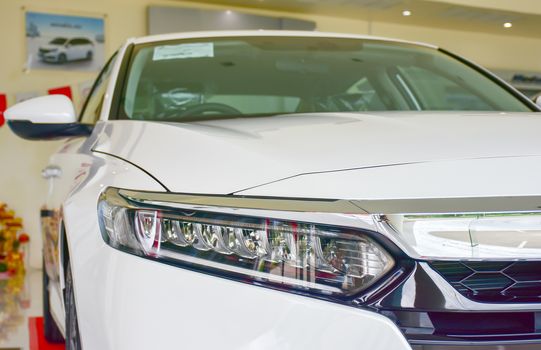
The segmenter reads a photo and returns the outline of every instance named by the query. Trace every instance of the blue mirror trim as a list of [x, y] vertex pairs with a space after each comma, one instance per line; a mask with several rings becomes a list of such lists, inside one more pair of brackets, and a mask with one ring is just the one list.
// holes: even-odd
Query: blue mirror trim
[[93, 130], [93, 125], [82, 124], [78, 123], [56, 124], [39, 124], [28, 121], [20, 121], [10, 120], [8, 124], [11, 130], [18, 136], [24, 139], [31, 140], [51, 140], [70, 137], [85, 136], [89, 136]]

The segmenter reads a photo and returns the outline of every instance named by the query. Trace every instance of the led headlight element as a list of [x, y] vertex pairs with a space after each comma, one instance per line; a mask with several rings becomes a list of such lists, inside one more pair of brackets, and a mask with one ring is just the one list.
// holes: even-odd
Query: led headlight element
[[270, 284], [280, 287], [333, 295], [350, 295], [366, 289], [388, 272], [394, 265], [393, 259], [380, 245], [362, 232], [355, 229], [258, 217], [233, 215], [213, 212], [209, 209], [199, 210], [173, 208], [166, 205], [143, 205], [121, 196], [116, 189], [107, 189], [99, 203], [99, 214], [102, 233], [107, 243], [113, 247], [137, 255], [202, 270], [260, 284]]

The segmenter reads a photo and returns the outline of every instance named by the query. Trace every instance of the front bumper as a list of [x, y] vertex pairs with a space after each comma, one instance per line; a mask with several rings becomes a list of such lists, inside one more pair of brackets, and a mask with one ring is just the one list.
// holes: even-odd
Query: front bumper
[[80, 330], [84, 348], [109, 350], [177, 349], [181, 346], [188, 349], [302, 349], [324, 350], [333, 349], [409, 350], [410, 346], [398, 328], [387, 318], [374, 312], [346, 306], [219, 278], [138, 258], [102, 245], [94, 256], [86, 260], [84, 256], [75, 261], [74, 276]]
[[[174, 349], [180, 344], [187, 348], [256, 349], [326, 349], [330, 348], [388, 350], [463, 350], [469, 348], [479, 350], [531, 350], [540, 348], [535, 334], [525, 335], [520, 339], [506, 339], [499, 341], [442, 333], [425, 307], [437, 304], [456, 315], [452, 308], [464, 301], [444, 286], [435, 291], [426, 277], [426, 266], [420, 264], [391, 292], [366, 306], [347, 306], [220, 278], [139, 258], [113, 249], [103, 244], [92, 257], [80, 259], [76, 263], [74, 275], [80, 326], [83, 345], [88, 349]], [[490, 323], [490, 305], [479, 304], [480, 308], [475, 314], [484, 314]], [[537, 320], [541, 319], [536, 312], [531, 311]]]
[[59, 53], [57, 52], [48, 52], [46, 53], [42, 52], [38, 52], [38, 56], [41, 60], [48, 61], [57, 61], [59, 56]]

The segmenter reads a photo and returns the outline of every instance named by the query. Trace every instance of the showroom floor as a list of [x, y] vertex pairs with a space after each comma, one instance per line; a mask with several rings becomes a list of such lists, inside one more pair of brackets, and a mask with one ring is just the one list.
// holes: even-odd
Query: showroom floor
[[29, 318], [41, 315], [42, 306], [41, 283], [42, 274], [41, 270], [37, 270], [31, 269], [26, 275], [23, 289], [15, 288], [11, 288], [9, 279], [4, 285], [0, 284], [0, 350], [29, 350]]

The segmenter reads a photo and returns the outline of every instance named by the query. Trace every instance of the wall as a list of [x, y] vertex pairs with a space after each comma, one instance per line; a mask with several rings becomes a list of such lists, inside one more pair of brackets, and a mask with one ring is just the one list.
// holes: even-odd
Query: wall
[[[85, 13], [106, 13], [106, 51], [109, 56], [127, 37], [146, 35], [146, 9], [149, 4], [170, 5], [187, 5], [205, 8], [217, 8], [214, 6], [176, 1], [127, 0], [25, 0], [2, 0], [0, 4], [0, 31], [3, 35], [3, 47], [0, 68], [0, 92], [11, 94], [22, 91], [43, 90], [52, 87], [78, 83], [93, 78], [93, 74], [85, 73], [62, 73], [47, 71], [36, 71], [24, 72], [25, 53], [24, 42], [24, 18], [22, 7], [43, 11], [80, 14]], [[319, 30], [379, 35], [434, 43], [468, 57], [490, 68], [541, 71], [541, 39], [533, 39], [502, 36], [381, 23], [369, 23], [365, 21], [320, 16], [298, 15], [268, 11], [243, 9], [244, 11], [259, 14], [296, 17], [316, 21]], [[28, 142], [15, 138], [6, 127], [1, 127], [0, 134], [0, 201], [6, 202], [20, 214], [25, 220], [26, 227], [32, 238], [31, 258], [33, 266], [39, 266], [41, 261], [41, 238], [39, 234], [38, 213], [46, 193], [46, 182], [39, 177], [40, 171], [47, 163], [48, 155], [59, 146], [59, 142]]]
[[531, 14], [541, 14], [541, 6], [539, 6], [539, 0], [469, 0], [429, 0], [435, 2], [449, 3], [450, 4], [468, 6], [492, 9], [506, 11], [519, 12]]

